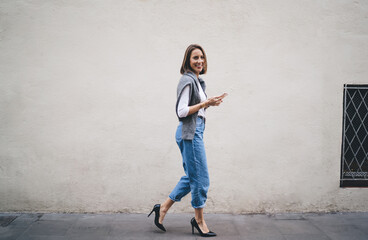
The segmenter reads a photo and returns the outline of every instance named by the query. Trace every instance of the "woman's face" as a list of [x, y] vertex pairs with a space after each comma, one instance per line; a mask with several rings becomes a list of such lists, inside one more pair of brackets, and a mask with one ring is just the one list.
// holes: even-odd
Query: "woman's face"
[[190, 59], [190, 66], [196, 75], [198, 76], [199, 74], [203, 69], [205, 61], [204, 56], [201, 50], [199, 49], [194, 49], [191, 54]]

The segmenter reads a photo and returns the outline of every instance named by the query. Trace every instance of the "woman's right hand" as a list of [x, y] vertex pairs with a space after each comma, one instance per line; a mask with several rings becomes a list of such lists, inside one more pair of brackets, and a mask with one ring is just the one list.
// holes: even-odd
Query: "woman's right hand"
[[189, 107], [189, 111], [187, 115], [188, 116], [194, 113], [199, 111], [202, 108], [207, 108], [210, 106], [218, 106], [223, 102], [223, 98], [227, 96], [227, 93], [225, 93], [220, 96], [213, 97], [209, 98], [205, 101]]
[[223, 102], [222, 99], [224, 98], [220, 97], [210, 97], [212, 98], [208, 98], [206, 101], [206, 105], [207, 107], [212, 106], [218, 106]]
[[224, 98], [229, 94], [225, 93], [219, 96], [212, 97], [206, 100], [206, 105], [207, 107], [212, 106], [219, 106], [223, 101], [222, 102], [223, 98]]

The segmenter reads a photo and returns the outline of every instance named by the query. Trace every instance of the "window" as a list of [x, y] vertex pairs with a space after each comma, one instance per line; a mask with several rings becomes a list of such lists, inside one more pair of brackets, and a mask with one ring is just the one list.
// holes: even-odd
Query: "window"
[[368, 84], [362, 85], [346, 84], [344, 85], [343, 120], [343, 130], [342, 147], [341, 168], [340, 187], [368, 187]]

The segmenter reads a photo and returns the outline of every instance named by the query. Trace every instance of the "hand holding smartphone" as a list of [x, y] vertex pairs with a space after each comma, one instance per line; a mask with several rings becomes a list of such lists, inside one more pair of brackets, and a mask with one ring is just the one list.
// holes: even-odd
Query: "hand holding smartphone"
[[224, 98], [228, 95], [227, 93], [223, 93], [222, 95], [209, 98], [207, 101], [208, 102], [207, 106], [219, 106], [223, 101], [222, 102], [223, 98]]

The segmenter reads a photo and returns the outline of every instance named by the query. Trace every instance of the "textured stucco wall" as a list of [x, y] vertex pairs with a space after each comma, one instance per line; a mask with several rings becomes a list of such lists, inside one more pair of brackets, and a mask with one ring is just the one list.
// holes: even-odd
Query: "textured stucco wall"
[[[302, 211], [368, 211], [368, 189], [339, 189], [343, 83], [367, 83], [368, 65], [368, 1], [296, 1], [292, 0], [272, 1], [180, 1], [98, 1], [0, 0], [0, 211], [133, 212], [147, 212], [155, 203], [162, 202], [168, 195], [183, 173], [180, 154], [174, 139], [177, 122], [174, 110], [179, 69], [185, 49], [190, 43], [199, 43], [206, 49], [209, 63], [208, 74], [204, 75], [210, 96], [228, 92], [229, 96], [220, 108], [209, 108], [205, 137], [211, 182], [206, 211], [236, 213]], [[191, 211], [189, 194], [181, 203], [174, 205], [173, 212]]]

